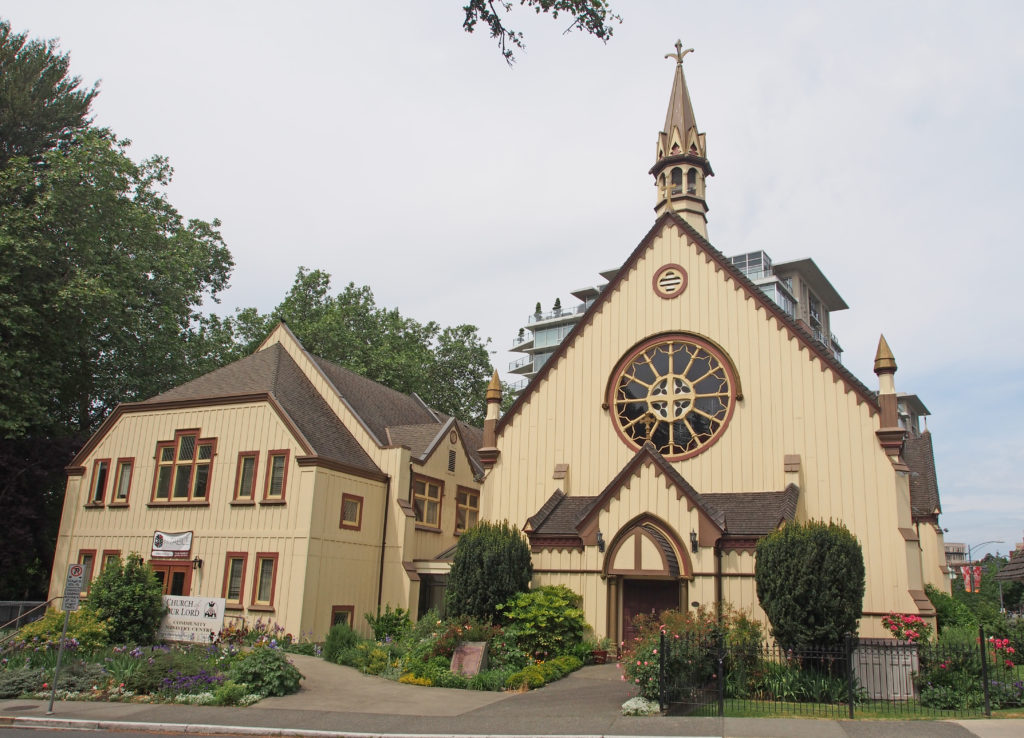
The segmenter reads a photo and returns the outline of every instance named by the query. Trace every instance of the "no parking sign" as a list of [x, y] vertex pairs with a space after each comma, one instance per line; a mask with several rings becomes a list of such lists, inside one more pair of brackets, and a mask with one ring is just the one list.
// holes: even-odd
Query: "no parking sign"
[[80, 564], [71, 564], [68, 569], [64, 592], [63, 605], [64, 612], [77, 611], [80, 606], [80, 595], [84, 578], [84, 567]]

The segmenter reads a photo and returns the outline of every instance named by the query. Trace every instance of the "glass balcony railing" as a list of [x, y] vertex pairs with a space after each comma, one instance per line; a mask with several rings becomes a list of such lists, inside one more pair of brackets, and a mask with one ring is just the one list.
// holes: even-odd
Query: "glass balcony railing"
[[558, 318], [579, 315], [585, 312], [587, 306], [583, 302], [574, 307], [564, 308], [543, 313], [535, 313], [529, 316], [528, 323], [535, 323]]
[[520, 392], [529, 384], [530, 378], [522, 378], [508, 385], [513, 392]]
[[528, 355], [512, 361], [509, 365], [509, 371], [514, 371], [522, 367], [527, 365], [531, 365], [533, 361], [533, 357], [530, 355]]

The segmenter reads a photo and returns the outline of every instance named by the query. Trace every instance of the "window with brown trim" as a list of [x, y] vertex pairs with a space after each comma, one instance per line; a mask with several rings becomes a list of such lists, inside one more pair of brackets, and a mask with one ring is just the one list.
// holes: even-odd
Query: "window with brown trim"
[[157, 466], [154, 481], [153, 502], [207, 502], [216, 439], [200, 438], [198, 430], [178, 431], [173, 441], [161, 442], [157, 444], [156, 455]]
[[104, 503], [106, 487], [109, 474], [110, 464], [110, 459], [97, 459], [94, 463], [93, 473], [91, 478], [88, 504], [93, 505], [101, 505]]
[[248, 554], [244, 552], [227, 552], [225, 562], [224, 577], [222, 594], [227, 608], [241, 608], [243, 604], [245, 572]]
[[415, 476], [413, 480], [413, 504], [416, 522], [425, 526], [440, 529], [441, 514], [441, 502], [443, 495], [443, 482], [423, 476]]
[[104, 570], [115, 563], [120, 561], [120, 550], [104, 550], [102, 554], [102, 569]]
[[361, 530], [361, 519], [363, 503], [363, 497], [344, 493], [342, 498], [340, 524], [339, 527], [343, 529], [354, 530]]
[[276, 587], [276, 573], [279, 554], [275, 553], [256, 553], [254, 583], [252, 595], [251, 606], [259, 608], [272, 608], [274, 604], [274, 599]]
[[234, 499], [241, 501], [252, 501], [255, 497], [255, 488], [256, 484], [259, 452], [253, 451], [239, 453], [236, 471], [236, 477], [234, 491]]
[[268, 452], [268, 460], [265, 481], [264, 500], [276, 501], [285, 499], [289, 450], [273, 450]]
[[354, 606], [350, 605], [333, 605], [331, 611], [331, 627], [342, 623], [347, 625], [352, 626], [354, 621]]
[[479, 491], [463, 487], [457, 487], [456, 515], [455, 532], [463, 532], [474, 526], [478, 522], [479, 514]]
[[90, 590], [96, 558], [96, 549], [80, 549], [77, 562], [83, 566], [83, 590], [86, 594]]
[[122, 505], [128, 503], [133, 472], [134, 458], [119, 458], [117, 462], [113, 492], [113, 496], [110, 504], [115, 505]]

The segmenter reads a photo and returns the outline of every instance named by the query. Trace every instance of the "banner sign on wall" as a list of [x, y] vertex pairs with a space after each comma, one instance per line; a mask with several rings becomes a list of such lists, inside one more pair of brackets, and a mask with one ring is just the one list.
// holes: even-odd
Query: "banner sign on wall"
[[212, 642], [223, 628], [225, 602], [225, 598], [185, 597], [164, 595], [163, 601], [167, 611], [158, 630], [158, 638], [162, 640], [208, 643]]
[[177, 533], [172, 533], [157, 531], [153, 535], [151, 557], [156, 558], [189, 559], [190, 555], [193, 535], [192, 531]]

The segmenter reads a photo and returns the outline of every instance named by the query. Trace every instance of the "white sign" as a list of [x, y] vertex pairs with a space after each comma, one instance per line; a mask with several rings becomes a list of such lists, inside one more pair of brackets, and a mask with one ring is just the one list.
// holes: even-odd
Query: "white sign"
[[68, 571], [64, 590], [63, 605], [64, 612], [77, 611], [80, 605], [80, 594], [84, 579], [84, 567], [80, 564], [70, 564]]
[[153, 558], [167, 558], [188, 559], [191, 551], [193, 533], [191, 531], [176, 533], [171, 533], [156, 531], [153, 537], [151, 554]]
[[158, 638], [162, 640], [209, 643], [217, 636], [223, 627], [225, 604], [225, 598], [184, 597], [164, 595], [163, 601], [167, 611], [158, 630]]

